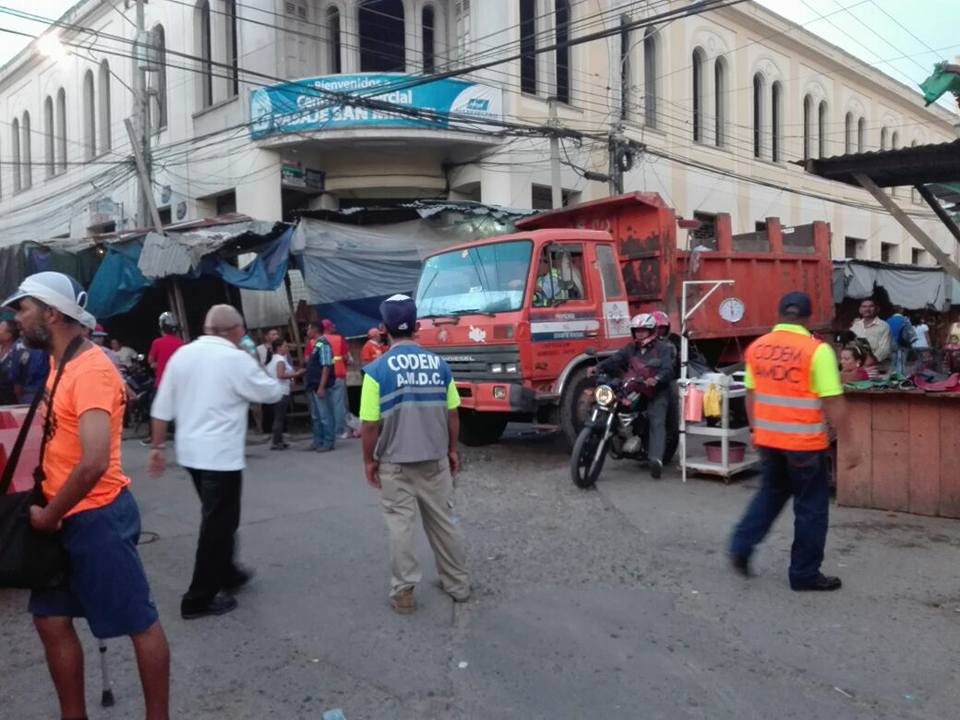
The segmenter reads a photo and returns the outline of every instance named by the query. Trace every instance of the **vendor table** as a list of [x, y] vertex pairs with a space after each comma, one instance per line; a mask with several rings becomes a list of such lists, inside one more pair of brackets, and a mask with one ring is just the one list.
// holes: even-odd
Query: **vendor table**
[[[839, 505], [887, 510], [960, 519], [960, 393], [933, 394], [914, 390], [853, 390], [846, 393], [851, 418], [852, 436], [838, 438], [840, 460], [837, 481], [837, 501]], [[860, 446], [863, 462], [852, 470], [844, 470], [842, 458], [849, 445]]]

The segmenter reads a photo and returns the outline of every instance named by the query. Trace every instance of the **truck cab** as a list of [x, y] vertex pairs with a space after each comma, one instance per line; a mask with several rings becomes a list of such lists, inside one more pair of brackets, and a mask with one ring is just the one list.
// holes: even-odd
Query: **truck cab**
[[570, 384], [586, 387], [587, 348], [603, 351], [617, 349], [630, 339], [630, 311], [615, 242], [608, 232], [570, 229], [539, 229], [456, 247], [427, 258], [416, 295], [420, 321], [419, 341], [447, 359], [461, 395], [463, 438], [470, 445], [496, 441], [510, 418], [554, 424], [575, 423], [576, 407], [565, 407], [562, 401]]

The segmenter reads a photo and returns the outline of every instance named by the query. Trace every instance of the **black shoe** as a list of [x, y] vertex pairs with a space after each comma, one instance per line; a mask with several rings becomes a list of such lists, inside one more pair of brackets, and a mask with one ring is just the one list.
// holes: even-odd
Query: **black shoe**
[[662, 461], [656, 459], [651, 461], [650, 460], [649, 468], [651, 477], [654, 479], [660, 479], [662, 474], [663, 466]]
[[254, 572], [249, 570], [238, 569], [233, 576], [228, 582], [224, 584], [223, 590], [228, 593], [236, 593], [249, 583], [254, 576]]
[[229, 595], [221, 593], [204, 605], [195, 605], [183, 602], [181, 605], [181, 615], [184, 620], [202, 618], [200, 617], [222, 615], [230, 612], [236, 608], [238, 604], [236, 599]]
[[752, 577], [752, 573], [751, 571], [748, 557], [730, 554], [730, 559], [731, 565], [735, 572], [736, 572], [743, 577], [748, 578]]
[[795, 591], [834, 591], [842, 588], [842, 582], [840, 578], [820, 574], [813, 580], [800, 583], [791, 582], [791, 589]]

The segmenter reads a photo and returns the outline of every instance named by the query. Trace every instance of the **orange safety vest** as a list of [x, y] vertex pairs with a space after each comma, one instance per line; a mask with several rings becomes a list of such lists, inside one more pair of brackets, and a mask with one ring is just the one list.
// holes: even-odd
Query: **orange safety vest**
[[346, 343], [341, 336], [334, 334], [325, 334], [330, 343], [333, 354], [335, 377], [340, 378], [346, 378], [347, 374], [347, 368], [344, 355], [347, 351]]
[[754, 445], [791, 451], [817, 451], [829, 448], [829, 439], [820, 397], [812, 390], [810, 381], [813, 356], [822, 342], [812, 337], [779, 329], [761, 337], [748, 348], [746, 356], [753, 380], [753, 437]]

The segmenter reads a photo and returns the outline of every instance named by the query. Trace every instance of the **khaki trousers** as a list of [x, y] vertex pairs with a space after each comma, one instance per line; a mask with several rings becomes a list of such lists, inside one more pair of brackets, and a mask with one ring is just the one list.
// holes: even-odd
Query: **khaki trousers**
[[381, 500], [390, 539], [391, 567], [391, 596], [415, 587], [422, 577], [415, 551], [414, 532], [418, 510], [422, 518], [424, 530], [435, 557], [436, 567], [444, 590], [455, 599], [466, 599], [470, 594], [469, 577], [465, 567], [465, 550], [463, 537], [459, 527], [453, 521], [453, 483], [448, 460], [444, 458], [440, 460], [415, 463], [396, 464], [384, 462], [380, 464]]

